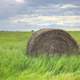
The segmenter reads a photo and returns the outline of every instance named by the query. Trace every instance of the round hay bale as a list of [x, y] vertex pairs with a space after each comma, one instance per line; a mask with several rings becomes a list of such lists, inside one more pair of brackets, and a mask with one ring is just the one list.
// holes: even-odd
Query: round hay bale
[[33, 33], [31, 39], [29, 41], [27, 49], [29, 55], [35, 56], [44, 54], [49, 55], [53, 55], [57, 53], [58, 54], [65, 54], [63, 53], [69, 54], [67, 53], [71, 54], [79, 51], [77, 50], [79, 49], [77, 44], [75, 40], [66, 32], [62, 30], [54, 29], [56, 30], [52, 29], [42, 29]]

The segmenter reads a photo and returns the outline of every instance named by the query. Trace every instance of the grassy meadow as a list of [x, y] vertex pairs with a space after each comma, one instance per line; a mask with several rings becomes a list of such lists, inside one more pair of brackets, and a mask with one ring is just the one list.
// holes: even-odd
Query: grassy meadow
[[[75, 55], [71, 56], [63, 56], [45, 57], [47, 56], [34, 57], [32, 58], [27, 56], [28, 53], [26, 53], [26, 49], [27, 43], [32, 33], [30, 32], [0, 32], [0, 80], [80, 80], [80, 57], [79, 55], [73, 56]], [[73, 32], [69, 32], [77, 42], [79, 45], [80, 43], [80, 32], [75, 31]]]

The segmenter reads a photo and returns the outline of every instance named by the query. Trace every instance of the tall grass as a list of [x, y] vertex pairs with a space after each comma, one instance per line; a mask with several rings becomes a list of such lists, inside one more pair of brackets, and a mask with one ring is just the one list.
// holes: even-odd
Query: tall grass
[[[28, 57], [26, 52], [26, 48], [27, 42], [28, 41], [30, 36], [31, 36], [31, 33], [29, 32], [22, 33], [18, 32], [13, 33], [11, 32], [0, 32], [0, 80], [80, 80], [80, 56], [78, 55], [69, 56], [63, 55], [65, 56], [59, 56], [55, 55], [54, 57], [41, 56], [37, 57]], [[77, 32], [70, 32], [73, 37], [75, 37], [75, 35], [74, 34], [80, 34], [80, 32], [76, 33]], [[76, 40], [78, 41], [78, 44], [80, 39], [78, 39], [79, 37], [79, 35], [78, 36]]]

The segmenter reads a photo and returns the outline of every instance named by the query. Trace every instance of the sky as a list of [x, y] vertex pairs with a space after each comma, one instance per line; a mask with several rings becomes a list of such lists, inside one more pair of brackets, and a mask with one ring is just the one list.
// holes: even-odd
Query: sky
[[80, 30], [80, 0], [0, 0], [0, 31], [25, 31], [36, 30], [44, 28], [62, 29], [69, 30]]

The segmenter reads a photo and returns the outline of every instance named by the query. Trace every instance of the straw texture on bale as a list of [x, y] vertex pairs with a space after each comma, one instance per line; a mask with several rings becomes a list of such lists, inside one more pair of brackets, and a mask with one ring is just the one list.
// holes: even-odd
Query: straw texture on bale
[[34, 32], [30, 40], [29, 41], [27, 49], [29, 55], [36, 56], [42, 54], [40, 55], [44, 54], [49, 55], [53, 55], [57, 53], [60, 54], [66, 54], [64, 53], [69, 54], [67, 53], [71, 54], [76, 52], [77, 50], [78, 52], [78, 48], [79, 49], [77, 44], [75, 40], [66, 32], [62, 30], [54, 29], [41, 29], [41, 30]]

